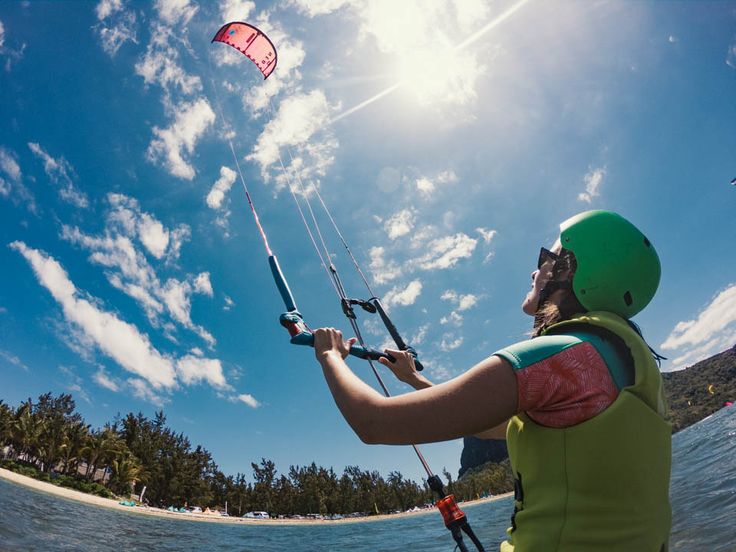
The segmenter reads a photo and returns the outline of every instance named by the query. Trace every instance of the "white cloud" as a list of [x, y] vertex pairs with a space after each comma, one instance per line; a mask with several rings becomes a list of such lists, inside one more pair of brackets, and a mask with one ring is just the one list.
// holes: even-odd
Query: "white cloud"
[[240, 401], [252, 408], [257, 408], [262, 405], [251, 395], [249, 394], [241, 394], [236, 397], [236, 400]]
[[409, 283], [406, 287], [402, 288], [398, 287], [399, 286], [393, 288], [383, 296], [382, 304], [384, 304], [387, 308], [395, 305], [404, 306], [408, 306], [413, 304], [421, 293], [423, 287], [421, 281], [416, 279]]
[[13, 153], [0, 146], [0, 171], [11, 181], [6, 181], [4, 177], [0, 175], [0, 196], [7, 197], [10, 195], [14, 187], [21, 186], [20, 181], [22, 176], [20, 167], [17, 162]]
[[422, 358], [423, 365], [425, 366], [425, 369], [431, 373], [431, 378], [433, 381], [440, 382], [449, 380], [453, 375], [450, 369], [447, 365], [441, 363], [434, 359], [426, 358]]
[[155, 258], [160, 259], [164, 256], [169, 243], [169, 232], [164, 227], [162, 223], [155, 219], [150, 215], [146, 213], [141, 213], [139, 224], [139, 236], [142, 243]]
[[191, 298], [193, 294], [214, 295], [208, 272], [199, 273], [196, 277], [189, 275], [182, 280], [171, 278], [162, 283], [146, 256], [135, 247], [134, 239], [138, 239], [154, 258], [172, 260], [178, 257], [182, 241], [189, 232], [188, 226], [181, 226], [174, 230], [168, 230], [151, 215], [142, 211], [137, 200], [121, 194], [109, 193], [108, 198], [111, 208], [107, 216], [104, 233], [100, 236], [86, 235], [77, 228], [63, 226], [61, 237], [91, 251], [90, 261], [108, 269], [106, 275], [111, 285], [127, 294], [140, 304], [152, 324], [156, 327], [167, 326], [160, 318], [167, 312], [173, 321], [196, 333], [212, 347], [216, 340], [207, 330], [193, 322], [191, 318]]
[[45, 173], [53, 183], [59, 185], [59, 195], [65, 201], [80, 208], [86, 208], [88, 205], [88, 200], [86, 194], [78, 190], [73, 182], [74, 171], [70, 164], [62, 157], [56, 159], [52, 157], [37, 143], [28, 142], [28, 147], [37, 157], [43, 161]]
[[439, 232], [438, 228], [432, 225], [426, 225], [415, 229], [411, 234], [409, 244], [411, 249], [415, 250], [420, 249], [425, 249], [428, 242], [438, 236]]
[[215, 183], [206, 197], [206, 204], [212, 209], [221, 209], [225, 196], [231, 188], [236, 179], [237, 173], [228, 167], [224, 166], [220, 170], [220, 177]]
[[429, 324], [420, 326], [416, 333], [410, 337], [409, 343], [416, 346], [424, 342], [425, 339], [429, 330], [430, 326]]
[[454, 350], [460, 347], [465, 339], [461, 336], [457, 336], [453, 334], [444, 334], [441, 339], [439, 347], [442, 351], [447, 352]]
[[[97, 5], [95, 9], [99, 23], [94, 27], [99, 34], [103, 49], [109, 56], [114, 56], [123, 44], [128, 41], [137, 43], [136, 16], [134, 11], [124, 9], [124, 3], [120, 0], [101, 0]], [[113, 21], [105, 21], [111, 18]]]
[[[220, 390], [232, 390], [223, 375], [221, 362], [216, 359], [203, 358], [198, 350], [177, 359], [161, 353], [152, 344], [148, 336], [139, 331], [137, 327], [120, 319], [117, 315], [102, 309], [98, 299], [81, 297], [85, 295], [77, 289], [62, 266], [45, 252], [30, 248], [24, 242], [16, 241], [9, 246], [21, 254], [30, 264], [40, 284], [47, 289], [62, 308], [65, 320], [70, 324], [70, 329], [81, 334], [78, 345], [81, 349], [96, 348], [136, 377], [129, 379], [128, 383], [136, 396], [156, 404], [163, 404], [162, 392], [169, 393], [177, 388], [179, 381], [187, 385], [205, 382]], [[97, 384], [117, 392], [121, 387], [101, 367], [92, 377]]]
[[475, 229], [480, 235], [483, 240], [486, 244], [489, 244], [497, 234], [497, 230], [492, 230], [480, 227]]
[[425, 270], [444, 269], [454, 267], [460, 259], [467, 258], [471, 256], [477, 244], [477, 240], [470, 237], [463, 233], [458, 233], [453, 236], [448, 236], [441, 238], [432, 240], [427, 246], [428, 252], [417, 260], [420, 267]]
[[578, 200], [588, 203], [591, 203], [593, 199], [600, 195], [599, 188], [605, 176], [606, 172], [605, 168], [599, 168], [590, 171], [585, 175], [584, 180], [586, 186], [585, 191], [578, 195]]
[[696, 362], [734, 345], [736, 337], [736, 284], [730, 284], [726, 289], [718, 293], [710, 303], [698, 314], [697, 318], [685, 321], [678, 322], [665, 340], [661, 345], [662, 349], [677, 351], [678, 357], [672, 360], [672, 369], [684, 368], [687, 363]]
[[194, 324], [191, 319], [191, 297], [194, 292], [207, 293], [193, 285], [188, 281], [181, 281], [174, 279], [168, 279], [163, 288], [156, 290], [158, 295], [163, 301], [172, 318], [183, 326], [195, 332], [211, 346], [215, 345], [215, 338], [205, 329], [201, 326]]
[[418, 178], [415, 183], [417, 189], [423, 196], [428, 197], [435, 191], [438, 185], [443, 185], [451, 183], [455, 183], [459, 180], [456, 174], [452, 169], [438, 173], [435, 177], [431, 178], [424, 176]]
[[409, 233], [413, 228], [416, 214], [413, 209], [403, 209], [390, 217], [384, 224], [384, 228], [388, 236], [392, 240], [394, 240]]
[[395, 262], [386, 260], [386, 252], [384, 247], [375, 246], [370, 248], [369, 252], [370, 260], [369, 268], [375, 283], [380, 285], [391, 281], [402, 275], [401, 267]]
[[155, 5], [156, 10], [159, 12], [159, 16], [163, 21], [169, 25], [174, 25], [185, 26], [191, 19], [198, 10], [198, 6], [191, 4], [189, 0], [156, 0]]
[[329, 108], [324, 92], [314, 91], [307, 94], [299, 93], [284, 99], [280, 104], [278, 111], [258, 138], [252, 152], [246, 158], [259, 164], [263, 178], [268, 179], [268, 171], [271, 166], [279, 162], [280, 148], [289, 148], [292, 155], [297, 154], [291, 163], [291, 157], [282, 156], [284, 163], [288, 164], [287, 171], [292, 173], [297, 172], [302, 180], [315, 175], [324, 175], [326, 170], [334, 160], [334, 152], [337, 147], [337, 141], [328, 136], [320, 142], [313, 138], [315, 134], [326, 126], [329, 119]]
[[123, 10], [123, 5], [122, 0], [101, 0], [96, 7], [95, 10], [98, 20], [102, 21], [111, 15], [119, 12]]
[[9, 178], [15, 181], [19, 181], [22, 175], [20, 167], [15, 159], [14, 155], [9, 151], [0, 146], [0, 170]]
[[223, 309], [224, 311], [228, 311], [232, 309], [235, 304], [235, 302], [229, 296], [225, 295], [224, 298], [224, 302]]
[[448, 324], [459, 327], [462, 325], [464, 319], [462, 315], [455, 311], [453, 311], [448, 315], [440, 318], [440, 324], [444, 325], [448, 325]]
[[175, 46], [178, 42], [171, 29], [159, 24], [153, 24], [151, 32], [152, 38], [147, 47], [146, 54], [135, 65], [135, 72], [144, 79], [145, 85], [157, 84], [163, 88], [167, 96], [177, 90], [188, 95], [201, 91], [202, 87], [201, 79], [197, 76], [188, 74], [179, 63], [180, 59], [179, 49]]
[[28, 372], [29, 370], [28, 366], [26, 366], [18, 356], [8, 351], [0, 349], [0, 358], [3, 359], [13, 365], [23, 369], [24, 371]]
[[213, 295], [213, 289], [211, 284], [209, 272], [202, 272], [195, 278], [194, 285], [194, 290], [199, 293], [212, 297]]
[[442, 294], [441, 299], [444, 300], [449, 301], [457, 306], [457, 311], [464, 311], [469, 309], [476, 305], [480, 297], [473, 294], [459, 294], [453, 290], [447, 290]]
[[189, 239], [191, 235], [191, 231], [188, 225], [182, 223], [178, 226], [169, 232], [169, 251], [166, 258], [172, 260], [179, 258], [180, 253], [183, 243]]
[[137, 200], [123, 194], [115, 193], [108, 193], [107, 199], [112, 209], [108, 212], [106, 228], [112, 233], [124, 235], [133, 238], [137, 238], [154, 257], [159, 260], [165, 257], [169, 260], [176, 260], [179, 255], [182, 242], [190, 236], [189, 226], [181, 225], [174, 229], [167, 229], [162, 223], [149, 213], [142, 211]]
[[93, 375], [93, 380], [99, 385], [109, 390], [115, 392], [119, 392], [120, 388], [119, 384], [114, 381], [106, 372], [101, 366], [98, 371]]
[[732, 68], [736, 70], [736, 41], [729, 45], [729, 46], [726, 58], [726, 64]]
[[441, 296], [441, 300], [448, 301], [456, 308], [448, 315], [440, 319], [440, 324], [450, 324], [458, 327], [462, 325], [463, 317], [460, 313], [469, 309], [476, 305], [479, 299], [479, 297], [473, 294], [459, 294], [453, 290], [446, 290]]
[[256, 9], [255, 1], [247, 0], [221, 0], [219, 6], [222, 23], [237, 21], [247, 21], [249, 18], [252, 11]]
[[226, 390], [232, 389], [226, 381], [222, 371], [222, 366], [220, 361], [216, 359], [210, 359], [192, 355], [186, 355], [176, 362], [177, 373], [182, 381], [184, 383], [189, 385], [201, 382], [207, 382], [214, 387], [219, 389]]
[[303, 13], [309, 17], [313, 17], [322, 15], [326, 15], [335, 11], [344, 6], [352, 4], [352, 0], [291, 0], [291, 3], [295, 5], [300, 12]]
[[209, 127], [215, 120], [215, 114], [206, 99], [201, 98], [193, 102], [182, 102], [176, 108], [175, 120], [170, 127], [163, 129], [157, 127], [153, 128], [154, 137], [147, 151], [148, 158], [153, 162], [161, 160], [170, 174], [177, 177], [190, 180], [195, 176], [195, 170], [184, 157], [184, 153], [191, 155], [198, 141]]
[[156, 406], [161, 407], [167, 402], [160, 394], [156, 392], [143, 380], [135, 378], [131, 378], [126, 381], [136, 397], [144, 401], [146, 401]]
[[416, 182], [416, 186], [419, 192], [428, 195], [434, 191], [435, 187], [434, 183], [426, 177], [419, 177]]
[[42, 251], [30, 248], [23, 242], [16, 241], [10, 244], [11, 248], [19, 252], [30, 264], [40, 284], [46, 288], [61, 306], [66, 320], [81, 330], [88, 339], [102, 352], [114, 360], [126, 370], [142, 378], [156, 390], [171, 390], [177, 385], [172, 360], [155, 349], [147, 336], [139, 331], [135, 326], [120, 319], [114, 314], [100, 309], [96, 303], [80, 297], [76, 288], [61, 265], [54, 259]]
[[0, 21], [0, 56], [6, 56], [5, 68], [6, 72], [10, 72], [13, 63], [19, 60], [23, 57], [26, 46], [26, 43], [22, 43], [18, 49], [15, 49], [5, 46], [5, 42], [6, 34], [4, 25], [2, 21]]

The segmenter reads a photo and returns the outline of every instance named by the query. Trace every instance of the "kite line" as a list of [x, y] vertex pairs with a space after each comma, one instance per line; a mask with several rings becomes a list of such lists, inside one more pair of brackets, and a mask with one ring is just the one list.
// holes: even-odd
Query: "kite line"
[[[373, 362], [382, 357], [394, 362], [393, 356], [367, 347], [357, 322], [354, 306], [359, 306], [369, 313], [378, 313], [391, 336], [400, 350], [408, 351], [415, 359], [416, 368], [421, 371], [422, 365], [416, 359], [416, 351], [407, 345], [388, 316], [379, 299], [373, 292], [369, 283], [316, 186], [311, 187], [364, 283], [371, 297], [367, 300], [351, 299], [347, 294], [324, 238], [309, 199], [309, 195], [297, 171], [293, 181], [281, 157], [281, 149], [277, 147], [279, 162], [289, 189], [314, 248], [328, 274], [339, 299], [344, 313], [348, 319], [358, 341], [349, 348], [351, 355], [367, 360], [386, 397], [391, 396]], [[276, 257], [269, 245], [267, 235], [261, 223], [240, 166], [229, 131], [226, 136], [243, 189], [266, 250], [272, 275], [286, 308], [279, 320], [289, 333], [291, 344], [314, 346], [314, 336], [297, 307], [292, 293]], [[219, 29], [212, 41], [225, 43], [241, 52], [256, 65], [266, 79], [276, 69], [277, 55], [274, 45], [263, 32], [251, 25], [241, 22], [232, 22], [224, 25]], [[484, 548], [468, 523], [467, 517], [457, 505], [454, 495], [446, 493], [441, 479], [433, 473], [418, 446], [411, 444], [427, 475], [427, 483], [438, 497], [436, 504], [443, 517], [445, 525], [450, 531], [458, 549], [462, 552], [469, 551], [463, 540], [462, 532], [466, 533], [478, 551], [483, 552]], [[314, 228], [313, 232], [296, 193], [302, 197], [307, 206]], [[213, 86], [220, 119], [226, 124], [220, 104], [217, 86]], [[293, 167], [294, 159], [287, 145], [287, 149]], [[274, 111], [269, 99], [269, 106], [272, 119]], [[315, 238], [315, 232], [322, 247], [322, 252]]]

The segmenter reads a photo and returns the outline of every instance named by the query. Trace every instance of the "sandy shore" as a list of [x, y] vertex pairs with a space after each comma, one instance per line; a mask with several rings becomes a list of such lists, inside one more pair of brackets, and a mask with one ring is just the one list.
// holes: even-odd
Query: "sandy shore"
[[[136, 514], [163, 517], [161, 518], [217, 523], [261, 525], [312, 525], [371, 522], [407, 516], [433, 514], [438, 515], [435, 508], [411, 512], [387, 515], [380, 515], [355, 518], [347, 518], [339, 520], [281, 519], [273, 519], [263, 520], [233, 517], [224, 517], [210, 514], [178, 513], [151, 507], [132, 507], [120, 505], [117, 500], [104, 498], [47, 483], [0, 468], [0, 478], [39, 491], [88, 504]], [[483, 499], [461, 503], [461, 506], [476, 504], [498, 500], [514, 494], [509, 493]]]

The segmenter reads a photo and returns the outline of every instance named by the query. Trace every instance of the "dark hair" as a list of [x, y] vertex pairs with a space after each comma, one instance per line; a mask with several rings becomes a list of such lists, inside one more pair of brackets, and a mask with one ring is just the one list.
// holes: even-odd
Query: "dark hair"
[[548, 300], [544, 300], [535, 314], [532, 337], [538, 337], [547, 329], [554, 324], [571, 318], [575, 315], [587, 312], [586, 308], [577, 300], [572, 288], [572, 278], [577, 267], [577, 263], [574, 254], [570, 251], [563, 248], [560, 254], [560, 259], [552, 270], [556, 277], [566, 270], [568, 272], [567, 277], [556, 282], [556, 288], [565, 291], [559, 305], [553, 303]]
[[538, 337], [552, 325], [571, 318], [575, 315], [587, 312], [587, 309], [581, 305], [571, 289], [565, 290], [565, 294], [559, 305], [546, 300], [538, 309], [535, 315], [532, 337]]

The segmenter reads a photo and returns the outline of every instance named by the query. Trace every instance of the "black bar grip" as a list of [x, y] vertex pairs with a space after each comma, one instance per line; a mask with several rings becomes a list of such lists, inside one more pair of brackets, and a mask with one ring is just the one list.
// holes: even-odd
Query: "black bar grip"
[[382, 305], [377, 297], [372, 298], [375, 307], [385, 326], [398, 348], [403, 351], [407, 351], [413, 356], [416, 371], [422, 371], [424, 368], [422, 364], [418, 359], [418, 356], [415, 349], [407, 345], [399, 333], [397, 329], [388, 316]]

